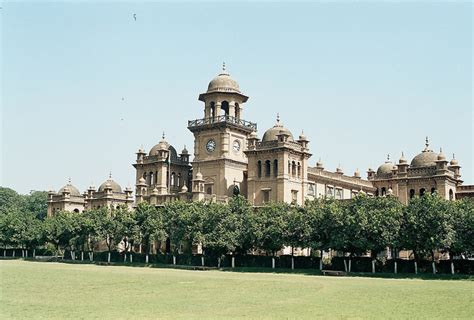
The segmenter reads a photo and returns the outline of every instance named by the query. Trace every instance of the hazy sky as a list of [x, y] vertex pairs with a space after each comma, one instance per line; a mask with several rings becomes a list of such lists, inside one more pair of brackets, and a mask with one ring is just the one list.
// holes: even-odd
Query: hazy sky
[[462, 167], [461, 172], [466, 185], [474, 183], [473, 158], [472, 60], [472, 3], [419, 3], [328, 2], [295, 4], [267, 2], [238, 4], [149, 2], [145, 3], [77, 2], [14, 3], [2, 1], [1, 8], [1, 164], [0, 184], [24, 193], [34, 190], [59, 189], [70, 178], [82, 192], [93, 182], [97, 187], [111, 174], [124, 187], [135, 182], [134, 162], [137, 149], [143, 145], [147, 151], [160, 140], [164, 130], [167, 139], [179, 152], [185, 143], [191, 152], [194, 138], [187, 128], [187, 120], [203, 117], [203, 105], [197, 99], [225, 61], [232, 76], [250, 99], [244, 106], [243, 118], [258, 123], [259, 135], [274, 124], [277, 111], [285, 125], [297, 136], [303, 128], [310, 142], [312, 167], [320, 157], [328, 170], [335, 170], [339, 163], [347, 175], [359, 168], [365, 178], [367, 168], [377, 169], [389, 153], [397, 161], [403, 150], [408, 161], [423, 149], [425, 136], [429, 136], [432, 149], [438, 151], [441, 146], [449, 160], [454, 152]]

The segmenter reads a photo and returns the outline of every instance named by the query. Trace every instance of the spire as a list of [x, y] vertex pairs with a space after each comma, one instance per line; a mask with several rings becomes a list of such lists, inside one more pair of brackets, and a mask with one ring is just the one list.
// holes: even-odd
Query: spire
[[71, 182], [71, 177], [69, 177], [68, 179], [68, 183], [70, 186]]
[[390, 161], [390, 154], [387, 154], [387, 158], [386, 163], [389, 163]]
[[109, 179], [112, 179], [112, 172], [110, 170], [109, 175]]
[[162, 139], [165, 140], [165, 131], [163, 131], [162, 135]]
[[426, 136], [425, 143], [425, 150], [424, 148], [423, 152], [427, 152], [431, 151], [429, 148], [429, 140], [428, 136]]
[[222, 71], [225, 72], [226, 70], [226, 66], [225, 62], [223, 62], [222, 67]]
[[275, 127], [281, 127], [282, 125], [280, 122], [280, 117], [278, 112], [277, 114]]

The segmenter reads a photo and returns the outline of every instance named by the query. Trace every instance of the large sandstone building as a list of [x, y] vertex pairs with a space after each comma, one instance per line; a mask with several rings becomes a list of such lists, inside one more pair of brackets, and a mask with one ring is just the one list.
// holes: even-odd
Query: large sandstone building
[[179, 153], [164, 138], [147, 152], [140, 148], [133, 166], [136, 170], [135, 199], [130, 188], [123, 190], [111, 177], [101, 185], [97, 191], [92, 186], [82, 194], [70, 182], [57, 192], [49, 192], [49, 215], [58, 210], [82, 211], [90, 208], [113, 207], [120, 205], [132, 206], [144, 201], [157, 205], [178, 199], [189, 201], [226, 201], [235, 194], [243, 194], [255, 207], [265, 203], [282, 201], [302, 205], [306, 199], [321, 197], [333, 197], [337, 199], [350, 199], [361, 192], [373, 196], [394, 195], [406, 204], [413, 196], [435, 191], [444, 198], [453, 200], [460, 197], [473, 196], [474, 186], [462, 186], [460, 167], [456, 159], [448, 161], [442, 151], [438, 153], [431, 150], [427, 138], [424, 149], [408, 163], [403, 154], [397, 163], [392, 163], [389, 159], [376, 170], [368, 169], [366, 181], [358, 171], [351, 175], [346, 175], [340, 167], [334, 173], [325, 169], [323, 163], [319, 160], [314, 167], [309, 164], [311, 156], [308, 138], [302, 133], [296, 138], [288, 128], [284, 127], [278, 116], [274, 126], [265, 130], [260, 139], [257, 133], [257, 124], [244, 119], [244, 105], [250, 98], [242, 93], [238, 84], [223, 67], [222, 72], [209, 82], [207, 91], [199, 95], [199, 100], [203, 102], [203, 114], [201, 118], [188, 121], [188, 128], [194, 135], [194, 158], [185, 148]]

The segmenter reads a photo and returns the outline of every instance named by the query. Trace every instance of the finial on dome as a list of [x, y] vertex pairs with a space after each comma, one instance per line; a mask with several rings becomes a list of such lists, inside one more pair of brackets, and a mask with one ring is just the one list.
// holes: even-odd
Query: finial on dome
[[162, 139], [165, 140], [165, 131], [163, 131], [162, 135]]
[[71, 184], [71, 178], [69, 176], [68, 180], [68, 184]]
[[279, 123], [280, 121], [280, 117], [278, 112], [277, 115], [276, 122]]
[[391, 161], [390, 160], [390, 154], [387, 154], [387, 162]]
[[113, 172], [109, 171], [109, 179], [112, 179], [112, 173]]
[[222, 67], [222, 71], [226, 71], [226, 66], [225, 62], [223, 62]]

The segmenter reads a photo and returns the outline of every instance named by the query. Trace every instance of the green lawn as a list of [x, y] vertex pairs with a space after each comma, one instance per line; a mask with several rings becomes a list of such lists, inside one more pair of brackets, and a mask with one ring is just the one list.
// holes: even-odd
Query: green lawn
[[358, 319], [376, 318], [383, 319], [416, 318], [439, 319], [468, 318], [474, 314], [473, 300], [474, 282], [469, 280], [384, 279], [364, 277], [325, 277], [312, 275], [179, 270], [166, 268], [107, 266], [5, 260], [0, 262], [1, 280], [0, 319], [63, 318], [94, 318], [213, 319], [242, 318], [273, 319], [313, 319], [317, 318]]

